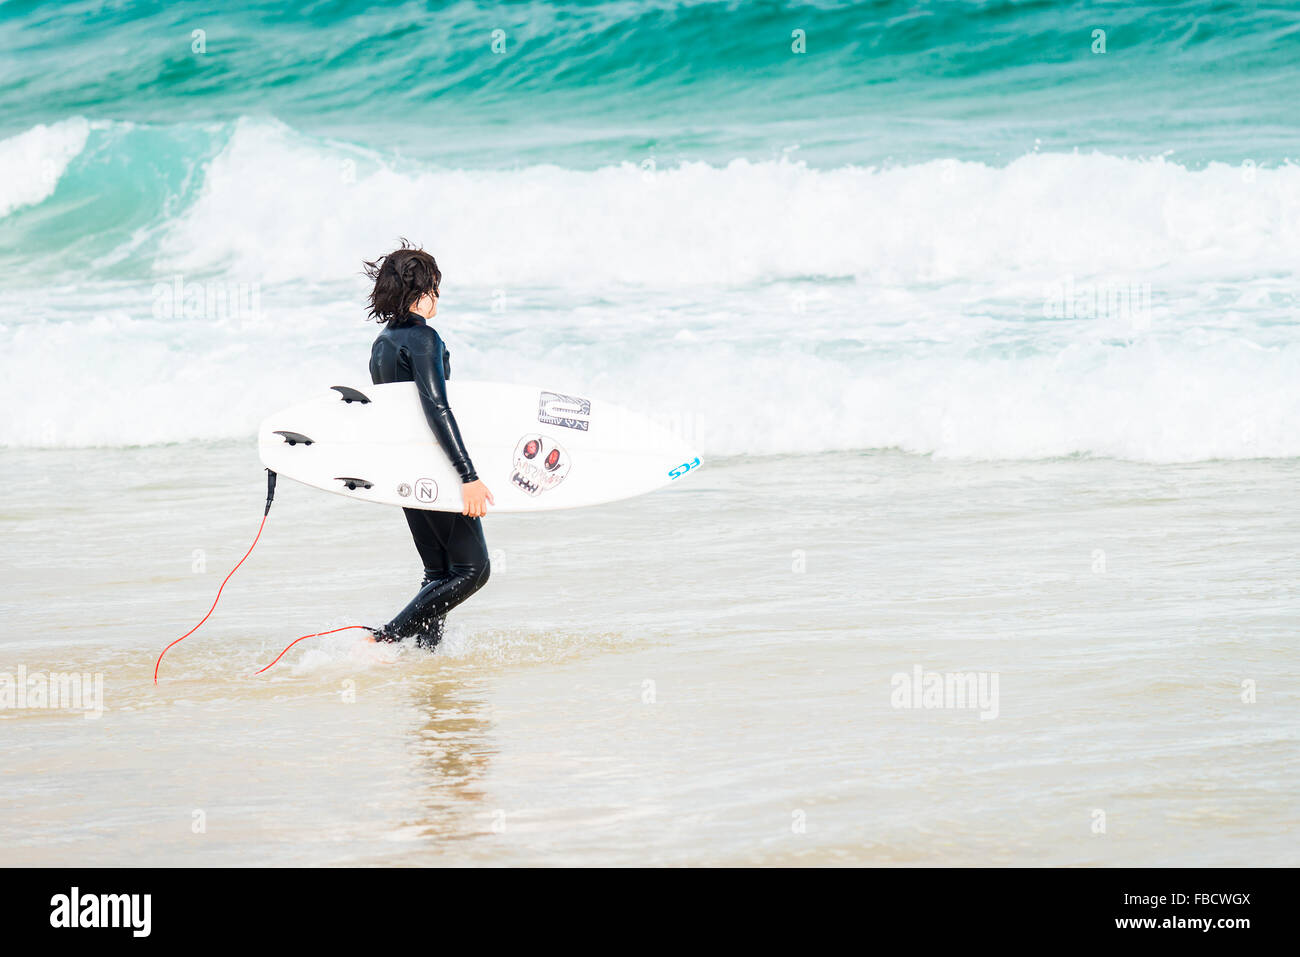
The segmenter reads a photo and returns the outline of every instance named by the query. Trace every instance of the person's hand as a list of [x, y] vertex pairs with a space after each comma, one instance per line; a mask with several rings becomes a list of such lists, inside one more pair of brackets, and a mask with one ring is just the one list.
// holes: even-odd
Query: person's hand
[[481, 517], [485, 515], [487, 504], [495, 504], [492, 494], [485, 484], [480, 480], [462, 484], [462, 490], [463, 507], [462, 514], [472, 517]]

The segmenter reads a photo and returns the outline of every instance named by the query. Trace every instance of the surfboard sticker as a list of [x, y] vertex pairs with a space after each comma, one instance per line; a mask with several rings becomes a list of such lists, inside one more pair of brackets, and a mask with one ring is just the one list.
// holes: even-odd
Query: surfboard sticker
[[697, 456], [690, 461], [686, 462], [669, 471], [670, 480], [676, 480], [701, 465], [701, 459]]
[[569, 452], [552, 437], [535, 433], [522, 436], [516, 444], [510, 482], [531, 496], [535, 497], [560, 485], [568, 475], [573, 461]]
[[540, 392], [538, 422], [587, 432], [590, 423], [591, 405], [590, 400], [544, 390]]

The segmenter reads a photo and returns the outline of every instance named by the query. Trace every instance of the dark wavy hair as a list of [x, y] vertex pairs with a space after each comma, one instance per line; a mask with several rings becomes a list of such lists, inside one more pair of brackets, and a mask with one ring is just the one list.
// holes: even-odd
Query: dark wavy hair
[[364, 262], [364, 273], [375, 283], [368, 297], [368, 317], [379, 322], [396, 322], [405, 317], [415, 303], [426, 294], [438, 295], [441, 278], [441, 272], [433, 256], [402, 237], [399, 248], [373, 262]]

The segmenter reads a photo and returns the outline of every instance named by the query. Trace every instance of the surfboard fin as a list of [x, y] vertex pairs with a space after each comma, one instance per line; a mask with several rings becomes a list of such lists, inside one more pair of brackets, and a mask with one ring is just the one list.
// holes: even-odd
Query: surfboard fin
[[350, 477], [336, 477], [336, 480], [341, 481], [348, 490], [355, 490], [359, 487], [365, 489], [369, 489], [373, 487], [373, 483], [362, 478]]
[[332, 386], [331, 389], [338, 391], [341, 395], [344, 403], [359, 402], [363, 404], [368, 404], [371, 400], [361, 392], [355, 389], [345, 386]]
[[278, 430], [273, 433], [281, 435], [286, 443], [292, 446], [300, 443], [306, 445], [314, 444], [314, 440], [300, 433], [290, 431]]

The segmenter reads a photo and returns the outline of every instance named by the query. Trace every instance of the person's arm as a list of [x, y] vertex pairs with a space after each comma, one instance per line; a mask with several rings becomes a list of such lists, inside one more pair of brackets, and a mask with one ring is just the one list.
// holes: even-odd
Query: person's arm
[[443, 343], [433, 330], [429, 330], [427, 348], [413, 349], [409, 354], [411, 369], [426, 419], [432, 432], [464, 483], [477, 482], [477, 476], [460, 434], [455, 418], [448, 404], [443, 363]]

